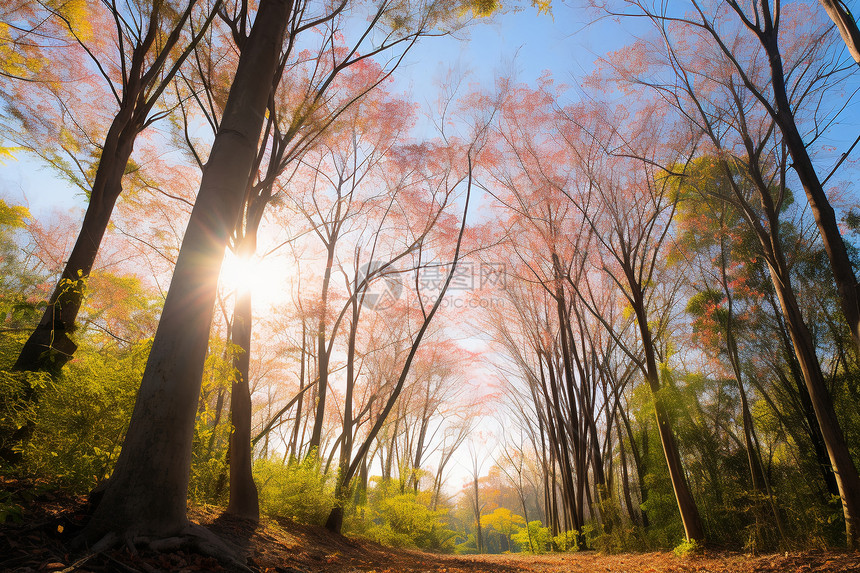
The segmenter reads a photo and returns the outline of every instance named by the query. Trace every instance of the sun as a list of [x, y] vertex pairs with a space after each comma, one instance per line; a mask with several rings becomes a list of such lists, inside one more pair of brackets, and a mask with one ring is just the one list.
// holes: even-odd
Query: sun
[[284, 300], [288, 297], [288, 264], [284, 257], [276, 257], [260, 258], [256, 256], [249, 258], [236, 256], [233, 252], [228, 250], [223, 261], [219, 281], [222, 288], [229, 293], [239, 293], [250, 291], [256, 303], [264, 305], [272, 305]]

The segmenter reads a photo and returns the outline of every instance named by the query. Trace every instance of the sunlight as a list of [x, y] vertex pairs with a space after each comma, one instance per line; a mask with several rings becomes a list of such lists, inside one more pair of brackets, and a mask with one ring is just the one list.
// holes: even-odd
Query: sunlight
[[258, 257], [246, 258], [236, 256], [233, 252], [228, 250], [223, 261], [219, 282], [224, 291], [240, 293], [250, 290], [258, 304], [270, 305], [286, 297], [286, 264], [283, 258], [272, 258], [262, 259]]

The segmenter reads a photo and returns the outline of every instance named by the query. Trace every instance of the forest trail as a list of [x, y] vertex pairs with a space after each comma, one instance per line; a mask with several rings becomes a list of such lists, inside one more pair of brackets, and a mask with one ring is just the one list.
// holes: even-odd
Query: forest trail
[[71, 553], [67, 544], [86, 520], [85, 499], [42, 490], [22, 498], [16, 495], [21, 511], [17, 522], [0, 523], [0, 573], [29, 573], [45, 571], [93, 573], [216, 572], [251, 571], [255, 573], [679, 573], [767, 573], [860, 572], [860, 552], [795, 552], [754, 556], [728, 552], [710, 552], [703, 556], [679, 557], [670, 552], [606, 555], [591, 552], [557, 555], [441, 555], [385, 547], [373, 542], [332, 534], [323, 528], [267, 518], [255, 528], [245, 521], [221, 517], [222, 507], [194, 507], [188, 512], [192, 520], [205, 526], [236, 547], [247, 559], [247, 569], [227, 566], [209, 557], [186, 551], [158, 553], [146, 550], [132, 556], [125, 548], [95, 554]]

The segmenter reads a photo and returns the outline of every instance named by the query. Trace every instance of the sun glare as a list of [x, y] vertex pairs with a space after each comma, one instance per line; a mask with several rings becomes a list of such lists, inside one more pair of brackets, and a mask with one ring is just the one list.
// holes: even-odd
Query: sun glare
[[283, 258], [264, 259], [239, 257], [228, 251], [223, 262], [220, 277], [220, 284], [227, 292], [242, 292], [250, 290], [259, 304], [269, 305], [281, 300], [287, 296], [287, 275]]

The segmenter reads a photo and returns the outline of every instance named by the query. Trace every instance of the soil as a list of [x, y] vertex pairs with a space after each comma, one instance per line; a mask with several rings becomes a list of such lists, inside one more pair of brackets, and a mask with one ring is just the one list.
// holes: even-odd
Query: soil
[[245, 521], [221, 516], [221, 508], [200, 506], [189, 511], [190, 518], [232, 544], [247, 559], [247, 568], [243, 569], [188, 550], [160, 552], [144, 549], [133, 555], [126, 547], [96, 553], [72, 552], [67, 545], [87, 520], [86, 500], [1, 478], [0, 505], [12, 499], [21, 510], [0, 526], [0, 573], [59, 572], [117, 572], [132, 573], [212, 571], [217, 572], [251, 571], [257, 573], [527, 573], [715, 573], [719, 572], [762, 573], [823, 572], [860, 573], [860, 552], [836, 551], [795, 552], [754, 556], [722, 551], [680, 558], [669, 552], [610, 555], [588, 552], [535, 556], [518, 554], [473, 556], [440, 555], [384, 547], [372, 542], [335, 535], [322, 528], [297, 524], [287, 520], [265, 519], [257, 526]]

